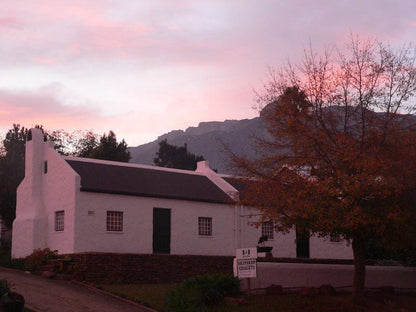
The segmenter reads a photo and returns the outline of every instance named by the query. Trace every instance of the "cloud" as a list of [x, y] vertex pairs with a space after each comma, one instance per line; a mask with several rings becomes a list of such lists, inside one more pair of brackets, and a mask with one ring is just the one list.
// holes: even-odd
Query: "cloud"
[[[15, 1], [2, 4], [12, 17], [0, 17], [0, 24], [7, 25], [7, 30], [0, 33], [7, 44], [4, 54], [16, 61], [16, 54], [11, 52], [18, 52], [18, 65], [36, 63], [39, 59], [52, 60], [56, 64], [64, 64], [75, 66], [77, 61], [92, 60], [112, 61], [121, 57], [137, 61], [143, 67], [179, 65], [187, 66], [236, 66], [248, 61], [270, 64], [277, 59], [295, 54], [310, 40], [317, 45], [333, 43], [350, 32], [363, 32], [392, 39], [402, 36], [408, 20], [412, 20], [415, 7], [412, 1], [402, 1], [400, 6], [388, 0], [350, 1], [345, 0], [333, 2], [322, 1], [262, 1], [261, 5], [250, 0], [228, 1], [155, 1], [144, 3], [140, 1], [126, 2], [92, 0], [87, 2], [79, 0], [67, 2], [47, 0], [40, 5], [37, 1], [27, 0], [24, 6]], [[8, 29], [13, 26], [19, 25], [19, 29]], [[12, 61], [6, 57], [3, 62]]]
[[[289, 58], [296, 64], [301, 60], [304, 47], [310, 43], [317, 48], [338, 44], [342, 46], [352, 32], [389, 41], [393, 46], [416, 38], [415, 18], [416, 4], [415, 0], [403, 0], [399, 3], [389, 0], [339, 0], [335, 1], [271, 0], [254, 1], [250, 0], [177, 0], [127, 1], [101, 0], [45, 1], [25, 0], [24, 5], [19, 1], [3, 1], [0, 16], [0, 66], [4, 79], [0, 79], [0, 125], [9, 127], [15, 121], [26, 125], [42, 123], [49, 128], [95, 128], [98, 132], [107, 131], [109, 125], [136, 144], [140, 138], [154, 138], [166, 131], [185, 128], [203, 121], [253, 117], [253, 97], [252, 88], [261, 85], [269, 66], [278, 67]], [[66, 87], [62, 89], [41, 87], [55, 82]]]
[[10, 127], [13, 123], [17, 123], [29, 127], [36, 125], [43, 125], [47, 128], [52, 129], [59, 129], [68, 127], [72, 129], [83, 128], [87, 125], [94, 126], [93, 116], [99, 116], [99, 111], [81, 106], [69, 106], [65, 105], [59, 101], [57, 95], [52, 93], [50, 88], [45, 88], [38, 91], [14, 91], [0, 90], [0, 127], [4, 129]]
[[19, 25], [19, 21], [18, 23], [17, 19], [8, 17], [4, 17], [0, 18], [0, 29], [3, 28], [17, 28]]

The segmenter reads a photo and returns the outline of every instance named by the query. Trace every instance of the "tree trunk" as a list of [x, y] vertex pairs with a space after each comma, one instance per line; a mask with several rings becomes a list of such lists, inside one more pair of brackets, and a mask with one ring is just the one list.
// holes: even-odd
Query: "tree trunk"
[[354, 275], [352, 295], [353, 301], [356, 304], [364, 304], [364, 294], [366, 273], [365, 269], [366, 255], [365, 240], [361, 237], [355, 237], [352, 242], [352, 246], [354, 258]]

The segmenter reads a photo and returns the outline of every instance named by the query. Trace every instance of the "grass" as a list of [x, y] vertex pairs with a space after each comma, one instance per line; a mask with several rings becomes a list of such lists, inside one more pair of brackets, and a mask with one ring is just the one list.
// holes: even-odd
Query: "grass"
[[[371, 299], [367, 299], [365, 307], [356, 307], [352, 305], [350, 293], [339, 293], [334, 296], [315, 295], [317, 296], [304, 296], [297, 294], [267, 295], [245, 296], [246, 305], [235, 306], [222, 304], [213, 311], [222, 312], [267, 312], [271, 311], [280, 312], [371, 312], [416, 311], [416, 296], [412, 295], [406, 296], [396, 295], [390, 298], [378, 297]], [[124, 284], [122, 285], [99, 285], [98, 288], [105, 290], [118, 295], [135, 301], [159, 311], [165, 311], [165, 303], [164, 298], [167, 293], [175, 287], [175, 284]]]
[[128, 299], [132, 300], [141, 304], [152, 308], [159, 311], [163, 311], [165, 304], [165, 295], [177, 285], [175, 284], [116, 284], [112, 285], [98, 285], [97, 287], [99, 288]]

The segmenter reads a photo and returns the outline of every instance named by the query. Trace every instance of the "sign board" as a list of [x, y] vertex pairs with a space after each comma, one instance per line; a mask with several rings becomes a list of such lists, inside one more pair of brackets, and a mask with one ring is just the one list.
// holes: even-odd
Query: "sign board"
[[257, 268], [256, 259], [236, 259], [237, 265], [237, 276], [240, 278], [255, 278], [256, 276], [256, 270]]
[[240, 249], [236, 249], [236, 258], [239, 259], [253, 259], [257, 258], [257, 248], [242, 248]]
[[256, 278], [257, 265], [256, 261], [257, 255], [257, 248], [241, 248], [236, 250], [236, 257], [234, 261], [234, 275], [240, 278]]

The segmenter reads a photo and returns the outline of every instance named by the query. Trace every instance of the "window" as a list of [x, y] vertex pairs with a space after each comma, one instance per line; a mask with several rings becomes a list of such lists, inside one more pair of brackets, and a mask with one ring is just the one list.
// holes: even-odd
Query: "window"
[[107, 223], [106, 221], [107, 227], [107, 231], [123, 231], [123, 212], [113, 211], [107, 211]]
[[274, 237], [274, 229], [273, 222], [271, 221], [265, 221], [267, 222], [262, 222], [262, 232], [261, 236], [267, 236], [268, 239], [273, 239]]
[[199, 235], [204, 236], [212, 236], [212, 218], [208, 217], [199, 217], [198, 220], [198, 227]]
[[63, 231], [64, 229], [64, 222], [65, 212], [63, 211], [56, 211], [55, 214], [55, 231]]

